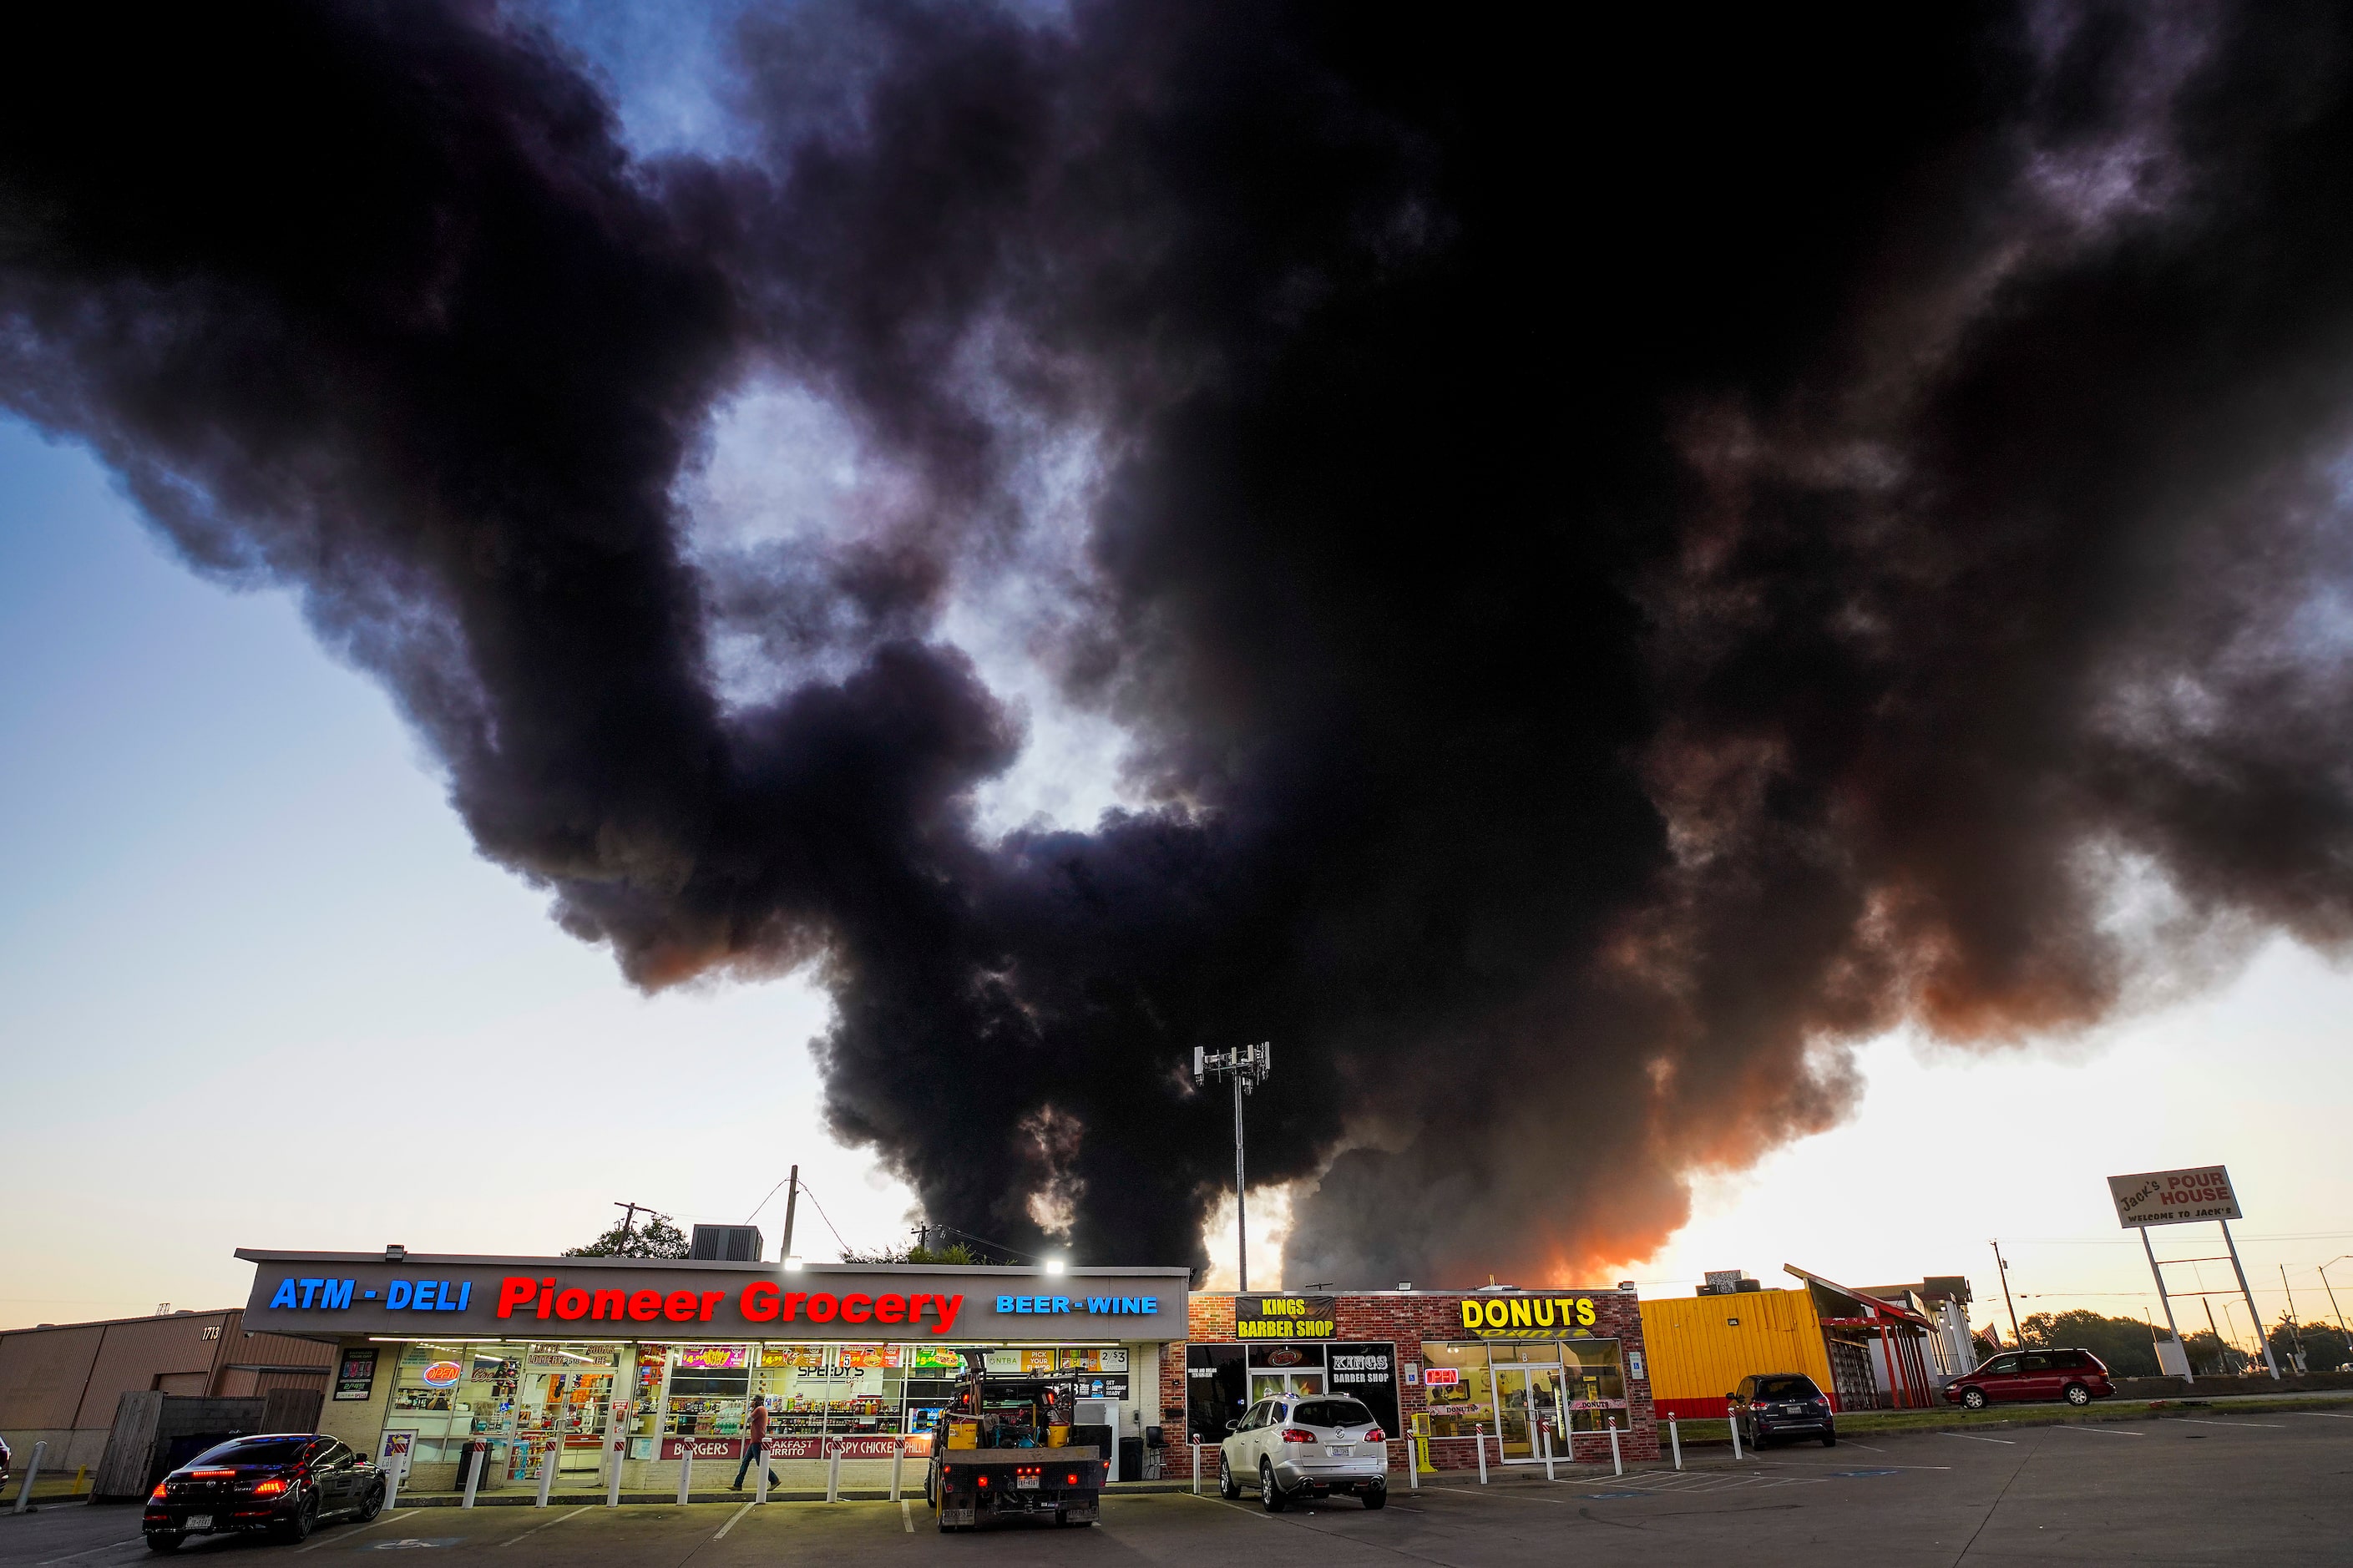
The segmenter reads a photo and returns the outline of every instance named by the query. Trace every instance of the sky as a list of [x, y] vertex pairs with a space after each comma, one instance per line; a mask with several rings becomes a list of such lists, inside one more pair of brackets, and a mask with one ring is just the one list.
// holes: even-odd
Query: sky
[[[776, 1248], [782, 1198], [760, 1206], [797, 1161], [807, 1186], [796, 1249], [815, 1257], [905, 1243], [912, 1194], [823, 1132], [807, 1041], [825, 1026], [827, 1000], [801, 980], [700, 985], [648, 998], [546, 919], [540, 895], [477, 856], [383, 691], [320, 648], [283, 591], [230, 592], [171, 560], [90, 458], [10, 421], [0, 430], [0, 1041], [9, 1085], [5, 1163], [13, 1201], [0, 1208], [0, 1327], [240, 1303], [251, 1281], [236, 1247], [534, 1254], [588, 1239], [631, 1200], [694, 1222], [758, 1222]], [[2107, 1208], [2106, 1174], [2226, 1162], [2249, 1215], [2238, 1230], [2260, 1308], [2275, 1317], [2289, 1289], [2306, 1320], [2328, 1311], [2316, 1266], [2353, 1250], [2353, 1174], [2340, 1132], [2353, 1109], [2353, 977], [2278, 942], [2225, 987], [2097, 1036], [1984, 1058], [1886, 1037], [1862, 1053], [1870, 1091], [1847, 1125], [1700, 1184], [1692, 1223], [1629, 1272], [1649, 1295], [1687, 1294], [1705, 1270], [1737, 1267], [1775, 1286], [1785, 1262], [1854, 1285], [1966, 1273], [1981, 1325], [2000, 1312], [1989, 1237], [2002, 1241], [2020, 1313], [2080, 1307], [2136, 1316], [2157, 1310], [2141, 1250]], [[1252, 1194], [1252, 1280], [1272, 1285], [1285, 1206], [1281, 1193]], [[1100, 785], [1046, 774], [1026, 782], [1040, 808], [1083, 810]], [[2170, 1258], [2218, 1253], [2211, 1226], [2158, 1233]], [[1230, 1208], [1209, 1237], [1213, 1287], [1232, 1284]], [[2226, 1268], [2203, 1262], [2170, 1273], [2177, 1287], [2225, 1287]], [[1530, 1160], [1575, 1158], [1574, 1130]]]
[[[797, 1162], [807, 1186], [796, 1249], [815, 1257], [906, 1243], [913, 1194], [824, 1132], [808, 1041], [827, 1026], [828, 1000], [802, 978], [699, 984], [648, 997], [547, 919], [543, 896], [478, 857], [444, 798], [444, 784], [381, 689], [314, 643], [288, 593], [230, 591], [173, 561], [89, 456], [0, 420], [0, 1072], [8, 1075], [0, 1163], [13, 1201], [0, 1206], [0, 1327], [241, 1303], [251, 1279], [236, 1247], [535, 1254], [589, 1239], [632, 1201], [693, 1221], [762, 1224], [775, 1255], [786, 1170]], [[2114, 1226], [2107, 1174], [2224, 1162], [2248, 1211], [2237, 1235], [2262, 1313], [2329, 1314], [2318, 1266], [2339, 1258], [2337, 1300], [2353, 1309], [2353, 1180], [2341, 1131], [2353, 1110], [2353, 975], [2278, 941], [2215, 990], [2082, 1038], [1973, 1055], [1891, 1036], [1862, 1048], [1867, 1095], [1845, 1125], [1698, 1184], [1692, 1222], [1625, 1271], [1650, 1295], [1687, 1294], [1705, 1270], [1737, 1267], [1775, 1287], [1787, 1262], [1855, 1286], [1966, 1274], [1980, 1326], [2003, 1314], [1990, 1240], [2000, 1239], [2020, 1314], [2079, 1307], [2137, 1317], [2158, 1309], [2138, 1240]], [[658, 6], [543, 0], [543, 12], [602, 71], [640, 151], [726, 149], [720, 30], [741, 0]], [[1039, 814], [1081, 827], [1110, 799], [1117, 739], [1066, 714], [987, 637], [983, 605], [955, 634], [998, 687], [1030, 704], [1033, 747], [987, 811], [999, 826]], [[1252, 1282], [1311, 1285], [1280, 1275], [1285, 1194], [1251, 1194]], [[776, 407], [749, 404], [733, 415], [752, 445], [822, 443]], [[1212, 1288], [1234, 1283], [1231, 1206], [1211, 1223]], [[2166, 1258], [2219, 1253], [2211, 1226], [2157, 1232]], [[2223, 1288], [2228, 1268], [2203, 1260], [2168, 1272], [2177, 1287]], [[775, 479], [730, 471], [724, 433], [707, 493]], [[1577, 1158], [1574, 1125], [1530, 1162]], [[2205, 1326], [2197, 1300], [2181, 1301], [2185, 1329]]]

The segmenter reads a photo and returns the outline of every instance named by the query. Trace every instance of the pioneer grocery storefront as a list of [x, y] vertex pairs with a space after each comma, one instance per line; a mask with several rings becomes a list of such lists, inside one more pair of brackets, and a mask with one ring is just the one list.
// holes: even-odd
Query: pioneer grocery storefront
[[652, 1260], [240, 1251], [257, 1268], [247, 1326], [335, 1342], [339, 1362], [319, 1428], [372, 1455], [405, 1447], [412, 1489], [455, 1490], [469, 1448], [480, 1456], [482, 1489], [535, 1486], [551, 1458], [565, 1489], [605, 1484], [616, 1451], [626, 1491], [674, 1487], [686, 1455], [731, 1479], [754, 1400], [767, 1403], [772, 1458], [887, 1461], [895, 1451], [926, 1454], [931, 1416], [948, 1399], [965, 1349], [982, 1351], [991, 1369], [1066, 1379], [1100, 1424], [1116, 1428], [1129, 1477], [1140, 1471], [1146, 1430], [1160, 1426], [1164, 1360], [1181, 1362], [1188, 1273], [1182, 1268], [1034, 1269]]
[[[1282, 1394], [1348, 1394], [1362, 1399], [1394, 1441], [1393, 1464], [1402, 1468], [1411, 1442], [1430, 1468], [1473, 1468], [1482, 1443], [1490, 1463], [1538, 1463], [1546, 1447], [1563, 1460], [1608, 1461], [1613, 1426], [1625, 1459], [1657, 1458], [1659, 1448], [1636, 1294], [1632, 1289], [1521, 1289], [1493, 1287], [1473, 1291], [1196, 1294], [1191, 1299], [1182, 1366], [1173, 1354], [1163, 1362], [1161, 1403], [1186, 1411], [1186, 1438], [1208, 1474], [1214, 1474], [1217, 1445], [1229, 1423], [1258, 1400]], [[1171, 1454], [1165, 1465], [1169, 1473], [1187, 1474], [1189, 1456]]]

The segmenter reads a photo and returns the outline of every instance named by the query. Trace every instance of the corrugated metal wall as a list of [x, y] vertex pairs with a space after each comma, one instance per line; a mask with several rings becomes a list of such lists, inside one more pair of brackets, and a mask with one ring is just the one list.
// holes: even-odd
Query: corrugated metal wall
[[1805, 1290], [1764, 1290], [1730, 1295], [1643, 1300], [1641, 1311], [1653, 1396], [1660, 1417], [1723, 1417], [1725, 1394], [1746, 1376], [1778, 1372], [1805, 1372], [1827, 1391], [1831, 1387], [1831, 1374], [1822, 1334], [1810, 1295]]

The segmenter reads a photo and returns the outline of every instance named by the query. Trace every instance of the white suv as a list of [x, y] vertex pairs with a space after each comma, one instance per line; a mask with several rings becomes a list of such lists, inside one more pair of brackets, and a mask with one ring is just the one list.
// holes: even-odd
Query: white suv
[[1254, 1486], [1266, 1510], [1281, 1511], [1293, 1496], [1324, 1497], [1336, 1491], [1357, 1495], [1367, 1509], [1381, 1509], [1387, 1502], [1388, 1438], [1361, 1401], [1343, 1396], [1293, 1394], [1260, 1400], [1239, 1418], [1220, 1445], [1219, 1479], [1221, 1495], [1231, 1500]]

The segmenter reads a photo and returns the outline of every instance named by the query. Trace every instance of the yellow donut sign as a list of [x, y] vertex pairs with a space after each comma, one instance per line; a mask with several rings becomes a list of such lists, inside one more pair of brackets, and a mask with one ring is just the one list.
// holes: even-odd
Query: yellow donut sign
[[1548, 1338], [1588, 1332], [1597, 1321], [1594, 1302], [1590, 1297], [1507, 1297], [1465, 1298], [1460, 1304], [1462, 1327], [1478, 1338]]

